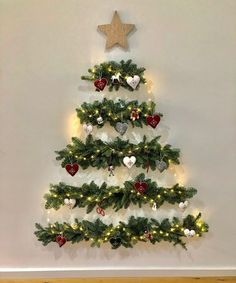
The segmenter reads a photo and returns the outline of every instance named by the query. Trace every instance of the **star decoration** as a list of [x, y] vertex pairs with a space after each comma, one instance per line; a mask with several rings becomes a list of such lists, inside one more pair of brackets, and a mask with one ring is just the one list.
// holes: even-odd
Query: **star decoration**
[[111, 24], [100, 25], [98, 26], [98, 30], [105, 34], [107, 37], [106, 45], [106, 49], [109, 49], [116, 45], [118, 45], [123, 48], [126, 49], [128, 48], [128, 44], [126, 36], [135, 28], [135, 24], [124, 24], [122, 23], [118, 14], [115, 10], [112, 20]]

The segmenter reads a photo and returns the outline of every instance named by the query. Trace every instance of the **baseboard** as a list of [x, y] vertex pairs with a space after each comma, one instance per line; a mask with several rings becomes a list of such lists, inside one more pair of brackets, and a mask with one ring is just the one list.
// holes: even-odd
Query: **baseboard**
[[135, 268], [129, 269], [125, 268], [121, 269], [112, 268], [108, 269], [102, 268], [98, 269], [84, 268], [0, 268], [0, 278], [66, 278], [72, 278], [105, 277], [206, 277], [229, 276], [236, 276], [236, 267], [224, 268], [175, 268], [177, 269], [169, 268], [157, 268], [151, 267], [149, 268], [141, 269]]

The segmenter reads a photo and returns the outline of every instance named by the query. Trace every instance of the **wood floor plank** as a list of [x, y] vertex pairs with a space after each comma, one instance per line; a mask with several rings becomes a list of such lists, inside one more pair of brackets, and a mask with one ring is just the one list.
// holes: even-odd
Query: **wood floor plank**
[[187, 277], [183, 278], [178, 277], [177, 279], [176, 277], [170, 278], [163, 278], [157, 277], [155, 278], [91, 278], [69, 279], [15, 279], [0, 279], [0, 283], [236, 283], [236, 277], [206, 277], [198, 278], [200, 277], [191, 278]]

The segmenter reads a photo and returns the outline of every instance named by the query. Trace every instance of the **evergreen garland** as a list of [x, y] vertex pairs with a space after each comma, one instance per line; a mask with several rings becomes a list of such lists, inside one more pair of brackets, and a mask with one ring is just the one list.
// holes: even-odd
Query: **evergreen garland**
[[158, 141], [160, 136], [157, 137], [148, 142], [146, 140], [146, 136], [143, 137], [143, 141], [137, 144], [130, 143], [129, 140], [122, 140], [118, 137], [112, 142], [104, 142], [100, 139], [94, 140], [91, 134], [87, 136], [85, 143], [76, 137], [72, 137], [72, 143], [67, 145], [65, 149], [55, 152], [59, 155], [55, 158], [58, 160], [62, 160], [61, 166], [63, 167], [67, 164], [78, 163], [82, 169], [86, 169], [90, 166], [98, 168], [107, 168], [111, 164], [115, 167], [123, 165], [123, 158], [126, 156], [136, 156], [136, 161], [135, 166], [147, 169], [148, 166], [153, 170], [155, 170], [157, 166], [157, 161], [162, 161], [166, 163], [166, 167], [168, 167], [170, 162], [177, 164], [179, 164], [179, 149], [174, 149], [168, 144], [162, 147]]
[[108, 225], [104, 223], [99, 219], [94, 222], [84, 220], [80, 222], [76, 218], [74, 223], [72, 224], [64, 222], [63, 224], [58, 223], [50, 224], [45, 228], [36, 222], [36, 229], [35, 234], [39, 240], [45, 245], [49, 244], [51, 242], [56, 242], [57, 236], [63, 237], [64, 242], [78, 243], [82, 241], [91, 241], [91, 247], [95, 246], [100, 247], [101, 243], [110, 242], [113, 249], [115, 249], [122, 245], [127, 248], [132, 248], [138, 241], [145, 242], [150, 242], [153, 244], [163, 241], [167, 241], [175, 245], [179, 244], [186, 249], [186, 244], [182, 238], [187, 236], [185, 234], [185, 229], [193, 230], [196, 236], [201, 237], [203, 233], [208, 231], [208, 225], [200, 220], [201, 214], [199, 213], [196, 217], [189, 215], [182, 220], [175, 217], [171, 220], [167, 218], [159, 222], [154, 219], [150, 219], [142, 217], [130, 217], [127, 223], [122, 222], [120, 221], [118, 226], [113, 226], [113, 224]]
[[[143, 124], [147, 126], [146, 117], [149, 115], [153, 115], [155, 112], [155, 108], [156, 104], [153, 102], [147, 103], [143, 101], [140, 105], [137, 100], [127, 102], [121, 99], [117, 102], [104, 98], [101, 102], [97, 100], [91, 103], [84, 102], [80, 108], [76, 109], [78, 118], [80, 119], [80, 123], [83, 124], [83, 123], [90, 124], [99, 128], [103, 127], [105, 123], [109, 123], [113, 127], [115, 127], [117, 122], [121, 122], [130, 123], [134, 127], [143, 127]], [[130, 119], [131, 111], [136, 108], [139, 114], [139, 119], [133, 121]], [[98, 125], [97, 118], [101, 116], [104, 122]], [[164, 116], [160, 113], [156, 113], [161, 117]]]
[[[80, 78], [83, 80], [94, 81], [101, 78], [105, 78], [107, 80], [109, 88], [108, 88], [111, 92], [114, 88], [117, 92], [121, 86], [122, 87], [130, 91], [131, 91], [135, 90], [129, 85], [128, 85], [126, 81], [128, 77], [132, 77], [136, 75], [140, 76], [140, 82], [136, 89], [137, 90], [138, 89], [140, 84], [144, 84], [146, 81], [144, 77], [144, 74], [145, 68], [138, 68], [136, 64], [132, 63], [132, 60], [125, 61], [123, 60], [118, 63], [113, 61], [105, 62], [88, 69], [88, 71], [90, 75], [85, 75]], [[115, 84], [114, 84], [112, 80], [112, 76], [119, 74], [119, 82]]]
[[[166, 202], [173, 204], [183, 202], [187, 199], [192, 198], [197, 192], [197, 190], [193, 188], [186, 188], [177, 184], [170, 188], [160, 187], [150, 179], [145, 179], [145, 174], [140, 174], [133, 180], [124, 182], [123, 187], [115, 186], [108, 186], [105, 182], [100, 186], [96, 185], [93, 180], [90, 184], [84, 184], [80, 187], [71, 186], [64, 183], [60, 183], [57, 185], [50, 185], [50, 192], [43, 197], [46, 199], [45, 209], [49, 209], [53, 208], [57, 210], [65, 204], [64, 199], [71, 199], [76, 200], [74, 207], [87, 207], [87, 213], [89, 213], [97, 206], [104, 209], [111, 207], [116, 211], [123, 208], [128, 208], [130, 204], [138, 205], [140, 209], [144, 203], [152, 206], [155, 202], [157, 209]], [[148, 186], [147, 191], [143, 194], [136, 190], [134, 187], [135, 182], [145, 182]]]

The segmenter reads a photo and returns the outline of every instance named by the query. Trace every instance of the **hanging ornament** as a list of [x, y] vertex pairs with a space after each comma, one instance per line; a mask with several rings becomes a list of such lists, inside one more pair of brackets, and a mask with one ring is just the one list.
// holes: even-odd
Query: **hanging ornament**
[[57, 235], [56, 238], [56, 242], [58, 243], [59, 247], [62, 247], [66, 242], [66, 241], [65, 237], [61, 236], [62, 235]]
[[187, 200], [184, 202], [180, 202], [179, 204], [179, 208], [183, 210], [185, 210], [186, 209], [188, 205], [188, 201]]
[[126, 81], [129, 86], [131, 86], [131, 87], [134, 91], [137, 87], [140, 81], [140, 77], [137, 75], [132, 76], [134, 77], [128, 77]]
[[134, 185], [135, 190], [141, 194], [143, 195], [147, 190], [148, 188], [148, 184], [145, 182], [136, 182]]
[[155, 201], [152, 206], [152, 210], [155, 211], [157, 210], [157, 205]]
[[115, 249], [119, 247], [120, 247], [121, 243], [121, 238], [117, 236], [116, 237], [112, 237], [110, 240], [110, 242], [112, 246], [113, 249]]
[[126, 105], [124, 100], [119, 99], [120, 108], [125, 108]]
[[71, 199], [65, 198], [64, 200], [64, 204], [71, 209], [73, 209], [76, 204], [76, 199]]
[[146, 240], [152, 240], [153, 238], [152, 234], [147, 230], [144, 232], [144, 238], [145, 236]]
[[112, 75], [111, 80], [112, 80], [112, 84], [117, 85], [120, 83], [120, 75], [122, 74], [119, 73], [115, 75]]
[[192, 237], [196, 234], [194, 230], [185, 229], [184, 232], [185, 236], [188, 238]]
[[83, 128], [84, 130], [87, 135], [91, 134], [93, 130], [93, 126], [90, 124], [83, 124]]
[[99, 124], [103, 124], [104, 122], [103, 118], [100, 116], [97, 118], [97, 123]]
[[148, 125], [149, 125], [153, 128], [157, 128], [156, 127], [160, 121], [160, 116], [157, 114], [153, 114], [155, 115], [150, 115], [146, 117], [146, 121]]
[[98, 30], [105, 34], [107, 36], [106, 45], [106, 49], [109, 49], [117, 45], [125, 49], [125, 51], [128, 47], [127, 35], [133, 30], [134, 30], [135, 26], [134, 24], [124, 24], [121, 20], [119, 15], [117, 11], [115, 11], [112, 20], [111, 24], [106, 24], [98, 25]]
[[127, 156], [123, 158], [123, 162], [127, 168], [128, 166], [129, 170], [135, 163], [136, 162], [136, 158], [137, 157], [133, 156], [130, 157]]
[[146, 171], [148, 174], [150, 167], [150, 162], [148, 157], [146, 165]]
[[96, 91], [103, 91], [103, 90], [107, 84], [107, 80], [106, 78], [103, 78], [95, 80], [94, 85], [96, 87]]
[[117, 122], [115, 126], [115, 130], [122, 135], [124, 135], [128, 128], [128, 124], [127, 123]]
[[158, 169], [160, 172], [161, 174], [165, 169], [169, 168], [168, 167], [166, 162], [162, 160], [160, 161], [161, 160], [156, 160], [156, 165]]
[[66, 164], [65, 167], [67, 172], [72, 176], [74, 176], [77, 172], [79, 169], [79, 165], [76, 163], [72, 164]]
[[109, 176], [114, 176], [114, 166], [111, 164], [108, 165]]
[[130, 118], [133, 122], [134, 121], [139, 119], [139, 113], [137, 109], [135, 108], [131, 111]]
[[105, 216], [105, 212], [104, 209], [98, 206], [96, 209], [96, 212], [101, 215], [104, 216]]

